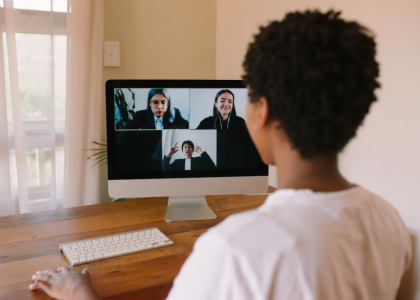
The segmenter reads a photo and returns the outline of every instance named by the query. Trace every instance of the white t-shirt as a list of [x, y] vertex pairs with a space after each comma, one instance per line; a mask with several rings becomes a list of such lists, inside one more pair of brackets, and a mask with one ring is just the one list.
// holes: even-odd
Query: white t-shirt
[[233, 215], [218, 225], [210, 229], [198, 239], [191, 254], [183, 266], [167, 299], [174, 300], [204, 300], [208, 299], [223, 300], [260, 300], [267, 299], [290, 300], [307, 300], [311, 299], [330, 300], [394, 300], [401, 278], [411, 261], [411, 242], [406, 228], [398, 213], [390, 204], [380, 197], [360, 187], [355, 187], [348, 190], [328, 193], [314, 192], [307, 190], [279, 190], [269, 196], [265, 202], [258, 209]]

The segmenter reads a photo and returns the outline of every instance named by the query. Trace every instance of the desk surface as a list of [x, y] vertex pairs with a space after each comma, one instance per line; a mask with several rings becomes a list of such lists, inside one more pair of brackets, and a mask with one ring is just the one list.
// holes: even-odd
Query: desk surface
[[[75, 269], [88, 268], [95, 288], [104, 299], [165, 299], [180, 268], [190, 253], [197, 238], [207, 230], [232, 214], [256, 208], [265, 201], [266, 195], [231, 195], [227, 196], [207, 196], [208, 203], [217, 216], [217, 220], [174, 222], [164, 221], [168, 198], [148, 198], [56, 210], [43, 212], [0, 217], [0, 299], [14, 300], [33, 299], [51, 299], [42, 291], [33, 292], [29, 291], [30, 278], [37, 270], [54, 269], [60, 266], [70, 266], [64, 255], [59, 253], [58, 244], [152, 227], [157, 227], [174, 241], [175, 245], [143, 252], [76, 266]], [[269, 193], [275, 190], [271, 187]]]

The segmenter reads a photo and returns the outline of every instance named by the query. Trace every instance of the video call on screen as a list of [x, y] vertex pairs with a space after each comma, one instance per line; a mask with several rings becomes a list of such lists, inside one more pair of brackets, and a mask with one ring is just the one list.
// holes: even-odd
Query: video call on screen
[[201, 171], [226, 170], [243, 170], [256, 168], [264, 166], [246, 128], [245, 113], [248, 96], [246, 88], [114, 88], [115, 137], [116, 141], [116, 172], [145, 172], [162, 173], [164, 177], [180, 177], [176, 174], [186, 174]]

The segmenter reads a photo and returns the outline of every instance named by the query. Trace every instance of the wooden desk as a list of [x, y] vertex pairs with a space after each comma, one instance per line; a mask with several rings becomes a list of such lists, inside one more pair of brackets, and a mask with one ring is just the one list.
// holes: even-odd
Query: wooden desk
[[[38, 299], [51, 299], [42, 291], [31, 292], [28, 288], [33, 274], [38, 270], [55, 269], [61, 266], [70, 266], [66, 258], [58, 249], [58, 244], [152, 227], [157, 227], [174, 241], [176, 245], [86, 264], [74, 268], [79, 269], [88, 267], [95, 287], [104, 299], [165, 299], [180, 268], [190, 253], [197, 238], [208, 229], [222, 221], [229, 215], [256, 208], [265, 201], [266, 195], [249, 196], [241, 195], [232, 195], [228, 196], [207, 196], [208, 203], [218, 217], [216, 220], [200, 221], [168, 222], [164, 220], [168, 198], [148, 198], [49, 211], [3, 217], [0, 217], [0, 299], [9, 300]], [[269, 193], [275, 190], [271, 187]]]

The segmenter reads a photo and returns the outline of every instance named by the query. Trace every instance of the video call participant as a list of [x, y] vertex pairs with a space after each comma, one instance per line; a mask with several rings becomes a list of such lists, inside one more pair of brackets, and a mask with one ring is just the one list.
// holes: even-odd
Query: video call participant
[[132, 120], [128, 121], [124, 129], [189, 129], [189, 122], [182, 117], [180, 110], [172, 105], [170, 96], [168, 90], [163, 88], [164, 89], [150, 89], [147, 101], [147, 108], [136, 112]]
[[[162, 161], [162, 171], [172, 171], [195, 170], [211, 170], [215, 169], [215, 165], [213, 161], [207, 153], [200, 148], [197, 143], [195, 147], [194, 144], [188, 140], [183, 142], [181, 148], [184, 154], [185, 158], [183, 159], [177, 159], [172, 163], [170, 165], [170, 160], [173, 154], [179, 151], [177, 146], [178, 142], [175, 143], [170, 149], [167, 155], [165, 155]], [[194, 151], [202, 156], [199, 157], [192, 157]]]
[[220, 129], [217, 133], [217, 169], [233, 169], [249, 167], [251, 168], [262, 163], [259, 155], [249, 135], [246, 127], [245, 120], [236, 114], [235, 103], [235, 96], [233, 92], [228, 89], [223, 89], [216, 94], [214, 102], [212, 115], [202, 120], [196, 129]]
[[216, 94], [214, 104], [213, 111], [213, 115], [206, 118], [201, 121], [199, 125], [196, 129], [228, 129], [236, 131], [246, 129], [245, 120], [237, 115], [236, 112], [234, 100], [235, 98], [234, 94], [228, 89], [223, 89]]

